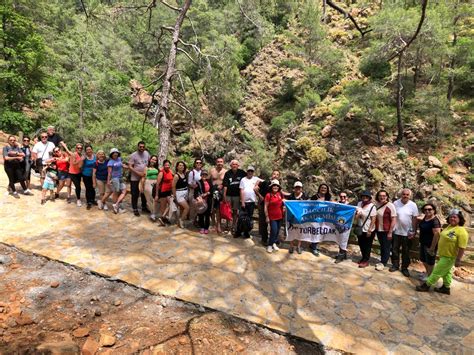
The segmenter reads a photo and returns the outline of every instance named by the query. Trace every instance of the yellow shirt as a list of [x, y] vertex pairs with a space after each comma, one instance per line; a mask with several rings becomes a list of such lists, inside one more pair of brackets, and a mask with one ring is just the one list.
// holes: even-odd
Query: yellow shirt
[[441, 231], [438, 249], [438, 255], [441, 256], [456, 258], [457, 256], [459, 248], [465, 249], [467, 247], [468, 239], [468, 235], [467, 230], [463, 227], [459, 226], [453, 227], [450, 225]]

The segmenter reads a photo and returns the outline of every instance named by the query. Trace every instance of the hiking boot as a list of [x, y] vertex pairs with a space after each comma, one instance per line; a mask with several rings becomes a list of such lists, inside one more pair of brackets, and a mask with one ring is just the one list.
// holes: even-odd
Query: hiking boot
[[87, 202], [87, 206], [86, 209], [89, 210], [92, 208], [92, 204], [88, 203]]
[[394, 265], [392, 265], [389, 270], [389, 272], [394, 272], [399, 270], [399, 267]]
[[335, 263], [339, 263], [347, 259], [347, 254], [345, 253], [338, 253], [335, 258]]
[[119, 211], [119, 206], [118, 204], [114, 204], [112, 205], [114, 213], [117, 214]]
[[[59, 198], [59, 193], [55, 193], [54, 196], [55, 198]], [[25, 192], [26, 192], [26, 191], [25, 190]]]
[[445, 285], [442, 286], [438, 288], [435, 288], [434, 291], [440, 293], [450, 295], [450, 288], [445, 286]]
[[292, 246], [290, 246], [288, 250], [290, 254], [293, 254], [294, 252], [294, 247]]
[[401, 271], [404, 276], [406, 277], [410, 277], [410, 274], [408, 269], [402, 269]]
[[267, 250], [268, 253], [272, 253], [273, 251], [273, 247], [272, 246], [268, 246], [266, 250]]
[[416, 286], [416, 291], [421, 292], [429, 292], [430, 290], [430, 286], [426, 283], [424, 283], [418, 286]]

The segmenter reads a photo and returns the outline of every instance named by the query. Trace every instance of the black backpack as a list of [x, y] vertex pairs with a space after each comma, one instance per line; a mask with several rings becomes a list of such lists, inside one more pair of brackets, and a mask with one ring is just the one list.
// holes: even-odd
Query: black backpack
[[249, 233], [252, 229], [252, 221], [250, 217], [246, 211], [240, 211], [239, 214], [238, 220], [238, 224], [237, 229], [241, 232], [245, 233]]

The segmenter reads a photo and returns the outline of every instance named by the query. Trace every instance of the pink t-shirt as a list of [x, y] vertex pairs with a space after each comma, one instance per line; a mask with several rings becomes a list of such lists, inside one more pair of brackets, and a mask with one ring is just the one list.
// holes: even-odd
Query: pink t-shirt
[[81, 169], [78, 165], [82, 158], [81, 157], [76, 151], [74, 154], [73, 154], [76, 161], [76, 164], [73, 163], [71, 158], [69, 166], [69, 173], [72, 174], [77, 174], [81, 173]]

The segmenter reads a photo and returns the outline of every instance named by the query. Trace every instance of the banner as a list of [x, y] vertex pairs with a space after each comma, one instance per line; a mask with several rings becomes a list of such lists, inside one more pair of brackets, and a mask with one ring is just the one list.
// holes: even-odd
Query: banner
[[342, 249], [346, 249], [354, 216], [356, 211], [356, 206], [341, 204], [333, 202], [305, 200], [307, 201], [285, 201], [286, 211], [286, 226], [287, 234], [286, 241], [299, 240], [311, 242], [333, 241], [337, 243]]

